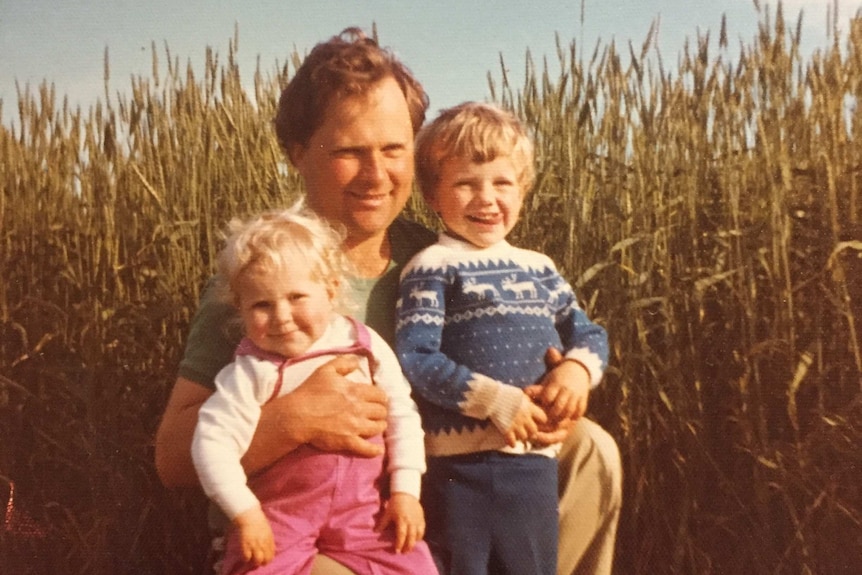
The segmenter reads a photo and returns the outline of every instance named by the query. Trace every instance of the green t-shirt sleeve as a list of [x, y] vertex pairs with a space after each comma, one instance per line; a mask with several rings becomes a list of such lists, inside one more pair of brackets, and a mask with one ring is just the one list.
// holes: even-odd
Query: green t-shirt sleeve
[[241, 331], [235, 307], [217, 297], [214, 281], [210, 280], [205, 288], [199, 308], [193, 318], [183, 357], [179, 365], [178, 375], [210, 389], [214, 389], [214, 380], [217, 373], [226, 365], [232, 361], [235, 349], [240, 339]]

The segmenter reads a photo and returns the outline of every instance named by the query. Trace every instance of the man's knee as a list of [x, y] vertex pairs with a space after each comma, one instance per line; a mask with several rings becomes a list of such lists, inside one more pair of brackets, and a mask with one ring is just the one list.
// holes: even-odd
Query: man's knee
[[604, 495], [604, 507], [615, 509], [621, 505], [622, 495], [622, 466], [619, 448], [614, 438], [597, 423], [585, 418], [580, 420], [564, 442], [560, 455], [559, 475], [560, 479], [560, 496], [565, 497], [565, 493], [576, 486], [572, 485], [582, 480], [598, 482]]

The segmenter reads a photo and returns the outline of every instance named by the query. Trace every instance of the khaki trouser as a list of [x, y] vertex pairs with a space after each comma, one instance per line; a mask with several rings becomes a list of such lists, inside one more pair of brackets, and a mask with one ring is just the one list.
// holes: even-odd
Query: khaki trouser
[[[596, 423], [587, 419], [582, 419], [569, 435], [563, 446], [559, 461], [560, 523], [559, 559], [557, 571], [559, 575], [609, 575], [612, 570], [614, 547], [622, 497], [622, 470], [619, 451], [614, 439]], [[312, 575], [351, 575], [350, 571], [330, 559], [319, 556], [316, 560]]]
[[558, 567], [558, 575], [609, 575], [612, 571], [615, 541], [622, 500], [622, 469], [619, 450], [615, 441], [604, 429], [591, 420], [582, 419], [565, 441], [560, 455], [559, 474], [560, 514], [560, 525]]

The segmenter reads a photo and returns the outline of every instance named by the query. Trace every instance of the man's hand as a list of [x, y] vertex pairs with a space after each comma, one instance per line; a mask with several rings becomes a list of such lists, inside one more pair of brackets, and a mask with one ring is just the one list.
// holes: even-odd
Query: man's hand
[[280, 423], [290, 435], [302, 443], [308, 443], [325, 451], [348, 451], [360, 456], [373, 457], [383, 454], [383, 446], [369, 442], [367, 438], [381, 434], [386, 428], [388, 398], [381, 389], [368, 383], [358, 383], [348, 380], [345, 376], [359, 368], [360, 359], [352, 354], [337, 357], [320, 367], [294, 391], [270, 403], [280, 411]]
[[541, 427], [531, 440], [539, 444], [548, 444], [557, 443], [563, 440], [579, 418], [587, 411], [590, 388], [590, 380], [589, 373], [583, 365], [575, 361], [566, 360], [558, 350], [549, 348], [545, 356], [545, 362], [548, 370], [540, 382], [525, 389], [526, 393], [538, 404], [543, 407], [549, 418], [548, 424]]

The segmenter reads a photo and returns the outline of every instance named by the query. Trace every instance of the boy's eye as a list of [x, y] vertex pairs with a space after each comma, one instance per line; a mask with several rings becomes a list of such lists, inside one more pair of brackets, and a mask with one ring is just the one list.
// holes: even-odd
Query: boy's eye
[[265, 310], [270, 308], [271, 307], [271, 303], [267, 301], [257, 301], [252, 304], [252, 309], [261, 310]]
[[289, 300], [293, 302], [300, 301], [305, 298], [308, 297], [308, 294], [302, 293], [293, 293], [288, 296]]

